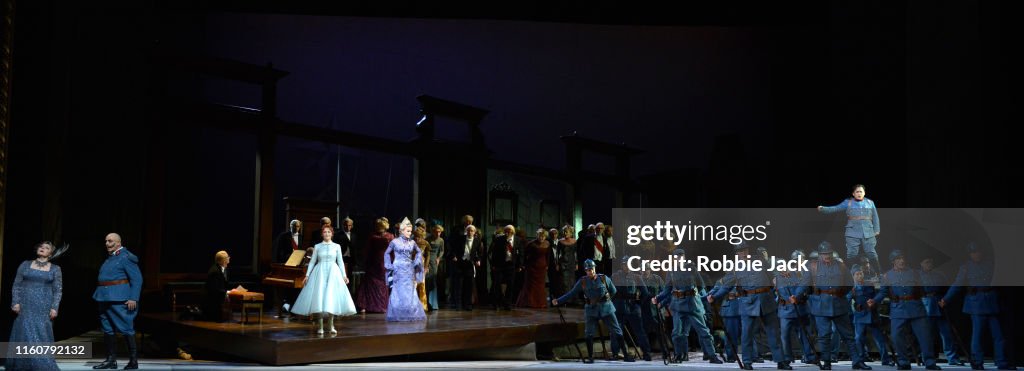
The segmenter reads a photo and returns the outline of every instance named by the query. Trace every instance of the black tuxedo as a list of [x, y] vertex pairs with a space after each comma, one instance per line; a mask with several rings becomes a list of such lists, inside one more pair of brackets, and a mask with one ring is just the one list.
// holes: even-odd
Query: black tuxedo
[[211, 321], [221, 322], [227, 319], [224, 313], [225, 306], [226, 292], [229, 288], [228, 280], [226, 271], [222, 273], [220, 266], [215, 264], [209, 269], [205, 285], [205, 293], [203, 311], [205, 318]]
[[477, 235], [473, 240], [470, 247], [470, 254], [469, 259], [464, 259], [466, 240], [466, 236], [461, 234], [454, 234], [451, 245], [447, 245], [444, 259], [448, 264], [452, 290], [451, 295], [452, 303], [455, 309], [472, 309], [472, 296], [474, 285], [474, 278], [475, 266], [476, 262], [481, 262], [483, 253], [483, 246], [482, 239]]
[[[517, 293], [515, 289], [515, 278], [518, 276], [516, 270], [522, 266], [523, 251], [526, 242], [516, 236], [513, 240], [509, 257], [509, 251], [507, 237], [501, 236], [493, 240], [489, 250], [489, 261], [491, 265], [492, 283], [491, 289], [494, 305], [509, 308]], [[502, 292], [501, 285], [506, 285], [506, 290]]]
[[285, 263], [291, 255], [293, 250], [296, 248], [300, 250], [305, 250], [305, 247], [301, 246], [303, 241], [304, 233], [300, 232], [299, 237], [299, 244], [295, 244], [290, 231], [283, 231], [276, 239], [274, 247], [274, 263]]
[[588, 259], [593, 259], [595, 255], [595, 250], [596, 248], [595, 243], [596, 235], [592, 234], [587, 234], [577, 240], [576, 252], [577, 254], [577, 263], [580, 268], [577, 272], [576, 276], [579, 277], [585, 274], [582, 270], [583, 262]]

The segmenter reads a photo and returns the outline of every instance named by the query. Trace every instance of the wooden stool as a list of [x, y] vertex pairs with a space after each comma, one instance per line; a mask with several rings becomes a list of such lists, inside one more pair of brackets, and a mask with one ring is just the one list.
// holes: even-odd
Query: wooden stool
[[233, 308], [239, 308], [241, 311], [242, 324], [249, 323], [249, 310], [254, 309], [258, 311], [258, 323], [262, 325], [262, 316], [264, 299], [265, 297], [263, 293], [257, 292], [242, 292], [230, 291], [229, 296]]

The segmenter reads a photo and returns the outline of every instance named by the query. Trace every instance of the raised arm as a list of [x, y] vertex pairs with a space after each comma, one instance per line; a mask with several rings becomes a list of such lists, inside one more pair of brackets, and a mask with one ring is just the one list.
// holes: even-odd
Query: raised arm
[[848, 206], [848, 199], [845, 199], [838, 204], [834, 206], [824, 206], [820, 208], [820, 212], [824, 214], [830, 214], [846, 210]]

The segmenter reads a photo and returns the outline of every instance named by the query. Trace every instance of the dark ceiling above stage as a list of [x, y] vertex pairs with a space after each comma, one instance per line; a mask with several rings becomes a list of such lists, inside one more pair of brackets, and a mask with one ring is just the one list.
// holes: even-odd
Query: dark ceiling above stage
[[828, 1], [681, 1], [482, 1], [469, 4], [455, 4], [438, 1], [291, 1], [259, 0], [194, 1], [165, 0], [156, 2], [161, 8], [185, 11], [211, 11], [372, 17], [516, 20], [529, 21], [625, 25], [746, 26], [813, 24], [822, 24], [828, 21], [830, 5]]

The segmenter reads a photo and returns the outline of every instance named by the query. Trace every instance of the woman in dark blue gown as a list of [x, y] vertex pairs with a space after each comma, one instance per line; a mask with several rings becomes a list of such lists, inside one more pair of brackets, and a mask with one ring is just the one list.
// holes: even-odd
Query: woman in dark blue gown
[[[54, 245], [48, 241], [36, 245], [37, 259], [23, 262], [18, 268], [12, 288], [12, 311], [17, 314], [11, 330], [10, 343], [37, 343], [41, 345], [51, 345], [54, 341], [52, 322], [57, 316], [62, 293], [62, 276], [60, 267], [49, 262], [66, 250], [66, 247], [55, 253]], [[11, 353], [13, 348], [9, 348], [5, 366], [7, 370], [59, 370], [53, 356], [35, 356], [31, 358], [13, 358]]]

